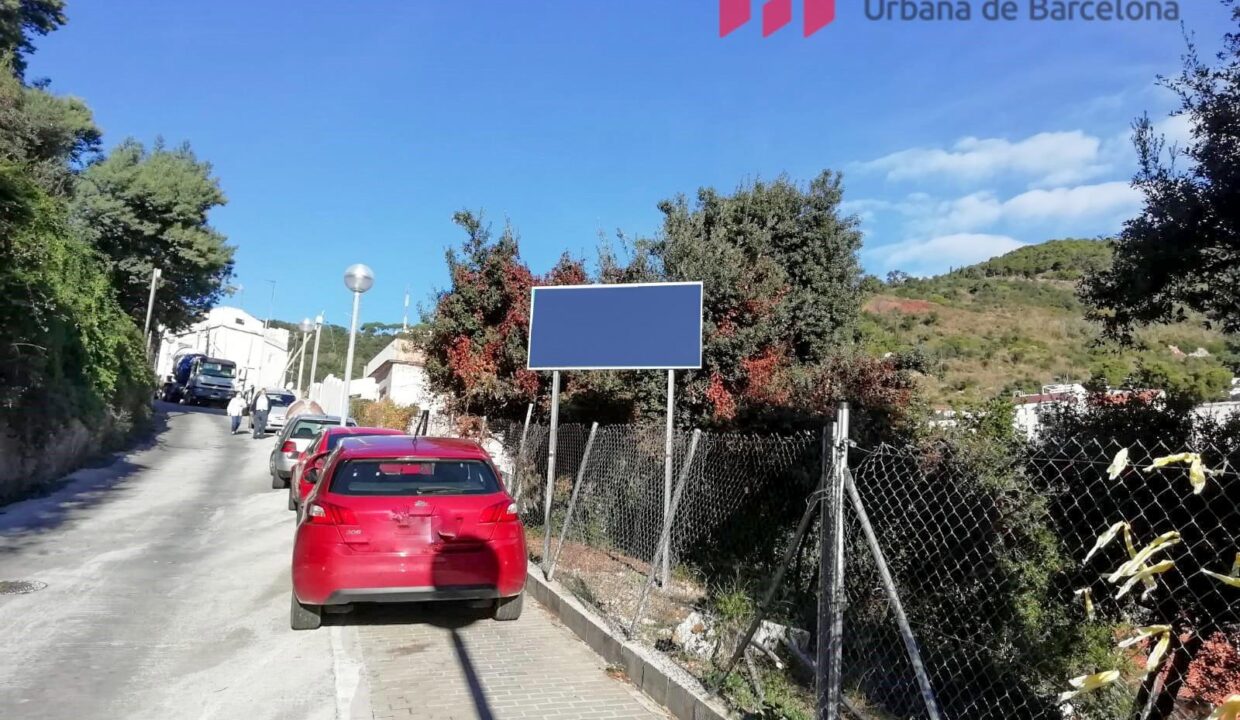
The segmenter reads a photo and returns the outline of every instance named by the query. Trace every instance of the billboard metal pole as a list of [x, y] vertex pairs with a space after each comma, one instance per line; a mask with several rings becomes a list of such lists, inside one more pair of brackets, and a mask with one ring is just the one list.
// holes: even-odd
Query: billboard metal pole
[[[667, 370], [667, 396], [664, 461], [663, 522], [666, 534], [670, 529], [666, 526], [670, 521], [670, 511], [672, 491], [674, 428], [674, 370]], [[662, 556], [660, 575], [660, 585], [665, 588], [668, 584], [670, 572], [670, 552], [664, 552]]]
[[522, 432], [515, 466], [512, 475], [509, 491], [513, 496], [514, 501], [520, 501], [522, 492], [523, 485], [521, 481], [521, 473], [524, 467], [524, 463], [526, 454], [526, 443], [534, 405], [535, 404], [529, 402]]
[[551, 523], [552, 498], [554, 487], [556, 464], [556, 455], [559, 413], [560, 373], [557, 369], [553, 372], [552, 387], [552, 397], [550, 423], [546, 489], [545, 493], [542, 562], [544, 573], [550, 567], [549, 563], [550, 545], [552, 528]]

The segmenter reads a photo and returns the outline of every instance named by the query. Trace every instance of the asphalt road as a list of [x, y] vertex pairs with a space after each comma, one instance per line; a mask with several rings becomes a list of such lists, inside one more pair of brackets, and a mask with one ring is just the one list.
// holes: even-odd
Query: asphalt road
[[360, 673], [348, 653], [347, 627], [307, 633], [289, 631], [289, 568], [293, 515], [285, 509], [287, 494], [272, 491], [264, 473], [273, 440], [228, 435], [226, 418], [216, 411], [169, 408], [166, 427], [152, 444], [103, 469], [79, 471], [55, 494], [0, 508], [0, 581], [34, 581], [47, 587], [27, 594], [0, 594], [0, 718], [264, 718], [315, 719], [349, 715]]
[[[57, 720], [207, 718], [258, 720], [395, 719], [472, 720], [622, 718], [653, 720], [666, 716], [631, 685], [614, 677], [588, 647], [528, 597], [520, 621], [499, 623], [478, 612], [446, 605], [363, 607], [348, 615], [329, 615], [317, 632], [292, 632], [289, 627], [289, 571], [294, 514], [287, 511], [287, 493], [271, 490], [266, 465], [275, 437], [254, 441], [248, 434], [230, 435], [222, 412], [167, 406], [156, 440], [102, 468], [78, 471], [53, 494], [0, 508], [0, 720]], [[43, 586], [24, 594], [4, 594], [5, 582]]]

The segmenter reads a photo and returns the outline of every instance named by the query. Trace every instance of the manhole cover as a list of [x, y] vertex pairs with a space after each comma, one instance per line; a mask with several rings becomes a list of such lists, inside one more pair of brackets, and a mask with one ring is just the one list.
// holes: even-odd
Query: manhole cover
[[37, 581], [0, 581], [0, 595], [6, 595], [25, 594], [35, 592], [46, 588], [48, 584]]

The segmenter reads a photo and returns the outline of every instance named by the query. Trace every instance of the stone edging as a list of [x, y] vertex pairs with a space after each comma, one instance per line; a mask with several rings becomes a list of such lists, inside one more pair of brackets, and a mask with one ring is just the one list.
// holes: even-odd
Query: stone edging
[[526, 591], [608, 663], [623, 668], [630, 681], [654, 701], [663, 706], [678, 720], [728, 720], [729, 716], [718, 704], [707, 700], [701, 684], [666, 669], [669, 661], [658, 656], [657, 652], [624, 639], [556, 582], [546, 580], [540, 568], [531, 561], [527, 575]]

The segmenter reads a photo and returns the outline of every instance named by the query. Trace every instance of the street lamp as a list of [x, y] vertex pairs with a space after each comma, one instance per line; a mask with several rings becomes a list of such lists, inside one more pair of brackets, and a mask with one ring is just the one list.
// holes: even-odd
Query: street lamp
[[322, 325], [324, 320], [322, 313], [316, 316], [314, 323], [315, 338], [310, 377], [307, 387], [307, 398], [309, 398], [310, 392], [309, 388], [314, 384], [316, 376]]
[[373, 286], [374, 278], [373, 271], [367, 266], [363, 264], [355, 264], [346, 269], [344, 276], [344, 281], [347, 288], [354, 293], [351, 325], [344, 372], [344, 382], [341, 393], [341, 403], [340, 426], [346, 426], [349, 413], [349, 401], [355, 345], [355, 339], [358, 323], [361, 295]]
[[305, 365], [306, 348], [308, 344], [308, 338], [309, 332], [313, 329], [313, 325], [309, 319], [305, 317], [299, 326], [303, 334], [303, 340], [301, 348], [301, 353], [297, 385], [297, 395], [300, 400], [302, 393]]

